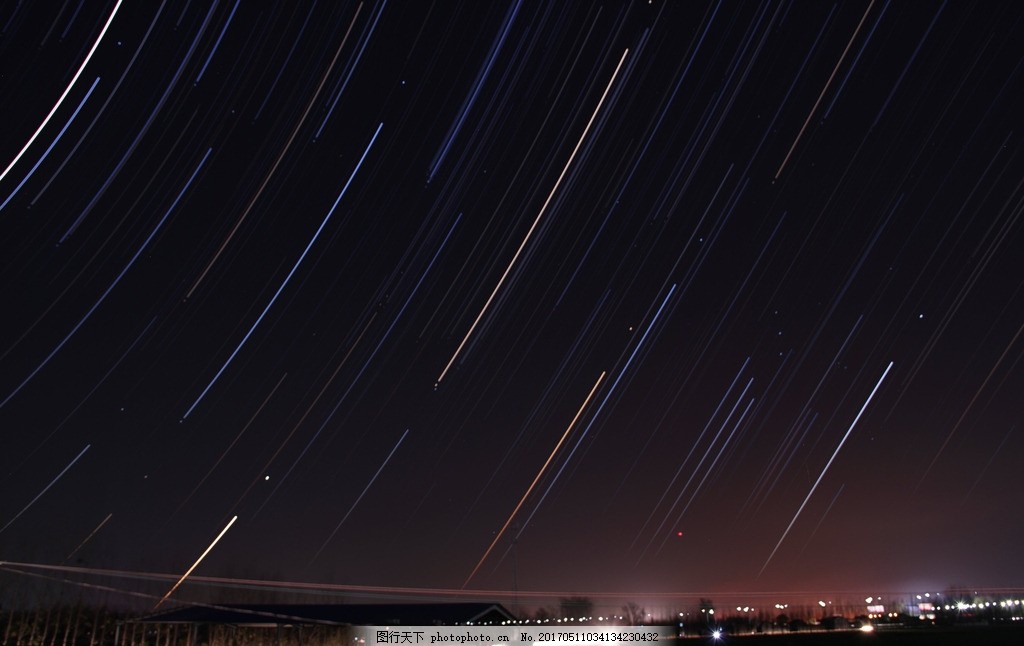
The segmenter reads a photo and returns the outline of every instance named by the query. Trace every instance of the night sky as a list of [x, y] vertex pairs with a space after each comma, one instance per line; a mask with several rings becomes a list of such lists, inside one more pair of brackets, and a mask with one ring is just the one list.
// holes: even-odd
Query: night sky
[[1016, 2], [364, 2], [7, 2], [0, 11], [0, 528], [0, 560], [182, 574], [235, 516], [239, 517], [194, 574], [409, 588], [655, 593], [944, 588], [1021, 585], [1024, 352], [1024, 5]]

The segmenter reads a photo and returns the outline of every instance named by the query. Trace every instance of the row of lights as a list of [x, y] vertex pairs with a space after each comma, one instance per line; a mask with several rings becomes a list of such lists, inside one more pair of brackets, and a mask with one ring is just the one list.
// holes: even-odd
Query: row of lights
[[[591, 617], [567, 618], [560, 618], [553, 620], [557, 623], [561, 623], [593, 621], [594, 617], [590, 616]], [[538, 624], [543, 623], [548, 623], [552, 621], [550, 618], [532, 620], [528, 619], [509, 622], [504, 623], [508, 623], [529, 624], [531, 621]], [[601, 621], [624, 620], [625, 616], [599, 616], [596, 620]], [[650, 613], [648, 613], [648, 617], [650, 617]]]
[[[996, 602], [974, 603], [970, 604], [960, 601], [955, 606], [947, 605], [943, 606], [945, 610], [963, 610], [991, 607], [995, 606]], [[1024, 600], [1018, 599], [1009, 599], [998, 602], [998, 607], [1007, 608], [1024, 604]], [[556, 623], [562, 623], [592, 621], [594, 617], [567, 618], [554, 619]], [[527, 619], [509, 623], [529, 624], [532, 620], [538, 623], [549, 623], [552, 619], [543, 619], [531, 620]], [[597, 621], [623, 620], [625, 616], [599, 616]], [[745, 606], [736, 606], [736, 612], [756, 612], [756, 608]], [[869, 604], [882, 600], [882, 596], [876, 597], [868, 596], [864, 601]], [[774, 608], [780, 610], [786, 610], [790, 604], [775, 603]], [[831, 601], [818, 600], [818, 605], [823, 608], [832, 605]], [[880, 618], [885, 615], [881, 613], [871, 613], [868, 618]], [[702, 609], [700, 612], [715, 615], [715, 609]], [[924, 593], [923, 598], [927, 599], [931, 597], [930, 593]], [[897, 613], [887, 613], [891, 617], [896, 617]], [[922, 595], [918, 594], [915, 599], [922, 600]], [[684, 613], [680, 612], [678, 616], [683, 617]]]
[[[995, 602], [973, 603], [969, 604], [965, 602], [961, 601], [954, 606], [948, 605], [943, 606], [945, 610], [954, 610], [964, 611], [970, 609], [979, 609], [983, 608], [994, 607], [997, 605]], [[1016, 606], [1020, 606], [1024, 601], [1019, 599], [1014, 600], [1008, 599], [997, 603], [999, 607], [1006, 608]]]

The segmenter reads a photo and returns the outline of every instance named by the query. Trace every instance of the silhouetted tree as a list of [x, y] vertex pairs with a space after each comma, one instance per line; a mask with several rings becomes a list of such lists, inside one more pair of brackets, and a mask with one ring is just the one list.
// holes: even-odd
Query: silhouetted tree
[[592, 615], [593, 607], [592, 601], [586, 597], [569, 597], [560, 599], [560, 610], [563, 618], [573, 618], [578, 621], [584, 617], [588, 618]]
[[630, 602], [621, 608], [624, 619], [626, 625], [636, 626], [645, 623], [646, 614], [645, 609], [633, 602]]

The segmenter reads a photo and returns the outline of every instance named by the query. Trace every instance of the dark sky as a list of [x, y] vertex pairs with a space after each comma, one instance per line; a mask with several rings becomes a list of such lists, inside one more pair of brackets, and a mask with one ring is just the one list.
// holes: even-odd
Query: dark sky
[[0, 297], [0, 560], [169, 573], [184, 573], [234, 516], [239, 517], [195, 573], [388, 587], [605, 592], [911, 589], [1021, 585], [1024, 352], [1024, 69], [1024, 5], [1014, 2], [376, 2], [203, 2], [6, 3], [0, 13]]

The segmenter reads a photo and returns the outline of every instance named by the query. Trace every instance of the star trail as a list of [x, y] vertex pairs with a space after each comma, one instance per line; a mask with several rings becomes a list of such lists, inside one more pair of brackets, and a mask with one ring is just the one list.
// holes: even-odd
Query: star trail
[[642, 2], [129, 2], [7, 3], [0, 10], [0, 541], [0, 580], [8, 591], [55, 576], [103, 578], [104, 594], [170, 604], [215, 581], [292, 581], [291, 588], [368, 597], [579, 594], [593, 597], [829, 589], [1021, 585], [1021, 498], [1024, 288], [1024, 6], [1014, 3], [850, 1]]

